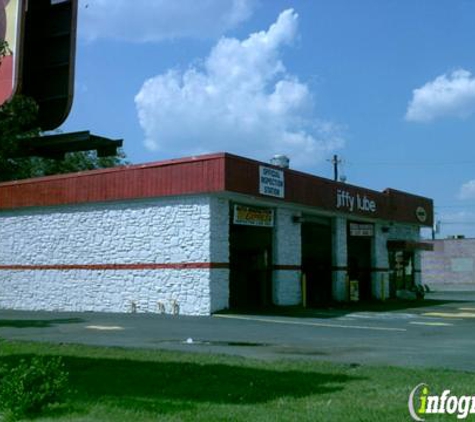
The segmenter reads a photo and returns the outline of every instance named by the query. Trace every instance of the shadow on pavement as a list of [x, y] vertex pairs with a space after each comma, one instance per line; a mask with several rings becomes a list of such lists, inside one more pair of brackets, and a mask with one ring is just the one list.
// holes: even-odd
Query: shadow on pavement
[[32, 320], [10, 319], [0, 319], [0, 328], [6, 327], [15, 328], [48, 328], [54, 325], [61, 324], [68, 324], [81, 323], [86, 322], [80, 318], [70, 318], [68, 319], [61, 319], [39, 320]]
[[271, 306], [263, 308], [243, 308], [226, 310], [217, 313], [226, 314], [260, 315], [275, 316], [282, 316], [306, 318], [336, 318], [357, 312], [379, 312], [383, 313], [401, 311], [409, 311], [424, 308], [436, 308], [440, 306], [451, 304], [473, 302], [472, 300], [449, 299], [422, 299], [410, 301], [395, 299], [382, 302], [373, 301], [341, 304], [342, 303], [334, 303], [317, 308], [304, 308], [301, 306]]

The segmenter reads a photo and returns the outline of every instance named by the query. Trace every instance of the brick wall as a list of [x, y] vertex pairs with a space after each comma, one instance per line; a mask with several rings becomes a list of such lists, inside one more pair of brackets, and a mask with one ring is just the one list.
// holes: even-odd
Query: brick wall
[[475, 287], [475, 239], [445, 239], [432, 241], [434, 247], [434, 251], [423, 251], [421, 261], [423, 283], [435, 288], [440, 287], [449, 288], [463, 286], [471, 286]]

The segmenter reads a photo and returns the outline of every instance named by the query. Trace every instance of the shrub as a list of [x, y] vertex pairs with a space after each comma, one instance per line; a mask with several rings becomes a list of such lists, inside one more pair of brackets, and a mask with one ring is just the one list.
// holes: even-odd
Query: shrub
[[18, 365], [12, 368], [3, 367], [0, 376], [0, 408], [12, 419], [17, 419], [26, 416], [36, 415], [45, 409], [48, 405], [60, 403], [64, 400], [67, 392], [68, 374], [65, 370], [61, 358], [34, 357], [28, 361], [22, 359]]

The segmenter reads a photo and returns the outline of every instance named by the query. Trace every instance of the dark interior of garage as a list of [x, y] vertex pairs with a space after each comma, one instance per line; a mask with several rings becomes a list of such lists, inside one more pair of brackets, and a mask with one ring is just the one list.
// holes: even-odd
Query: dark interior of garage
[[302, 271], [306, 279], [306, 294], [307, 306], [311, 307], [320, 306], [327, 304], [332, 301], [332, 238], [331, 225], [330, 221], [322, 218], [317, 221], [308, 220], [302, 224]]
[[247, 226], [243, 225], [231, 224], [230, 229], [230, 304], [231, 308], [260, 308], [272, 305], [272, 228]]
[[372, 239], [371, 237], [361, 236], [353, 236], [348, 232], [348, 270], [349, 280], [358, 280], [359, 294], [359, 300], [365, 301], [372, 299], [371, 282], [371, 261]]
[[390, 296], [395, 298], [397, 290], [411, 290], [414, 288], [415, 284], [413, 268], [414, 258], [414, 251], [390, 250], [389, 253], [390, 275]]

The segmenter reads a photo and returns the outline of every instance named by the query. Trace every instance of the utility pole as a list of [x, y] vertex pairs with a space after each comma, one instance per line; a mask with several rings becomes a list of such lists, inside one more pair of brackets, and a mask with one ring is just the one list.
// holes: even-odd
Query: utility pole
[[433, 225], [432, 228], [432, 240], [435, 240], [436, 238], [436, 234], [439, 234], [440, 232], [440, 228], [441, 222], [440, 220], [436, 220]]
[[332, 163], [334, 168], [334, 180], [337, 181], [338, 181], [339, 171], [338, 165], [342, 163], [342, 160], [337, 157], [339, 156], [335, 154], [331, 160], [326, 160]]

